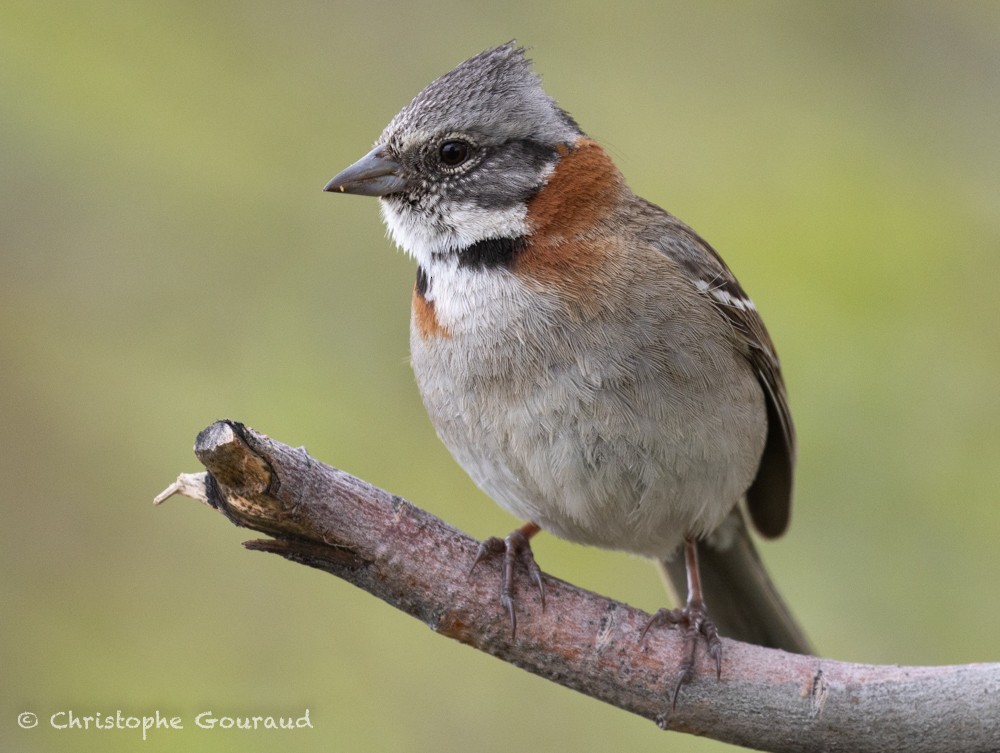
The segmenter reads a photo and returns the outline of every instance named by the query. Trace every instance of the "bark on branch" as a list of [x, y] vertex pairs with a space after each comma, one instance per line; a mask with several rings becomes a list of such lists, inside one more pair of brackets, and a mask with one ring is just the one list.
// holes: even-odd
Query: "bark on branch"
[[641, 643], [638, 636], [648, 614], [546, 575], [544, 613], [535, 588], [520, 587], [518, 633], [512, 640], [509, 622], [498, 600], [498, 562], [487, 562], [468, 575], [479, 542], [404, 500], [235, 422], [221, 420], [199, 433], [194, 451], [208, 473], [182, 474], [155, 502], [177, 493], [203, 500], [235, 523], [274, 537], [244, 544], [337, 575], [416, 618], [434, 630], [546, 678], [656, 722], [661, 727], [767, 751], [857, 751], [962, 752], [1000, 750], [1000, 663], [929, 667], [859, 665], [788, 653], [725, 640], [722, 679], [717, 681], [705, 658], [694, 682], [683, 688], [677, 708], [670, 708], [669, 689], [680, 660], [680, 640], [672, 630], [656, 630]]

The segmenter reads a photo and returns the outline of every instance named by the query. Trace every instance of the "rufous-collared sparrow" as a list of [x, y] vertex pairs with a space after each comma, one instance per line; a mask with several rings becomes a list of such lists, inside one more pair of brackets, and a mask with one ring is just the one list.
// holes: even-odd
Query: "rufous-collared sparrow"
[[501, 597], [516, 627], [511, 579], [520, 559], [539, 588], [542, 582], [527, 540], [541, 528], [573, 541], [659, 559], [676, 591], [688, 593], [684, 608], [661, 611], [645, 625], [676, 624], [684, 631], [685, 655], [673, 694], [692, 677], [699, 635], [721, 672], [721, 643], [717, 633], [759, 644], [808, 653], [809, 646], [754, 552], [739, 504], [742, 498], [755, 528], [766, 537], [780, 536], [788, 524], [795, 450], [794, 432], [776, 352], [756, 308], [716, 251], [677, 218], [633, 193], [610, 158], [542, 88], [523, 51], [512, 42], [479, 54], [432, 82], [392, 119], [369, 154], [330, 180], [325, 190], [378, 197], [391, 238], [418, 263], [411, 318], [411, 362], [426, 409], [442, 441], [479, 486], [505, 509], [528, 523], [503, 540], [487, 539], [478, 558], [503, 553]]

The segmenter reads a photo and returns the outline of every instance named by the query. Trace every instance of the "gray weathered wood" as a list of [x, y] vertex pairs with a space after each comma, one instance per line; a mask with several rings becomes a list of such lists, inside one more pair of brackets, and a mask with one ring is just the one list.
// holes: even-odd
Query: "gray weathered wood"
[[680, 657], [680, 640], [673, 630], [655, 630], [641, 643], [638, 636], [648, 614], [545, 575], [546, 606], [543, 613], [538, 595], [525, 581], [518, 592], [518, 633], [512, 640], [509, 622], [498, 600], [498, 562], [486, 562], [469, 575], [478, 542], [404, 500], [232, 421], [220, 421], [202, 431], [194, 449], [208, 474], [184, 474], [155, 501], [177, 493], [198, 498], [224, 513], [231, 521], [274, 537], [245, 544], [337, 575], [411, 615], [436, 631], [546, 678], [656, 722], [661, 727], [768, 751], [906, 751], [910, 753], [1000, 751], [1000, 664], [924, 667], [859, 665], [777, 651], [725, 640], [722, 679], [717, 681], [705, 657], [695, 682], [683, 688], [676, 709], [669, 706], [669, 692]]

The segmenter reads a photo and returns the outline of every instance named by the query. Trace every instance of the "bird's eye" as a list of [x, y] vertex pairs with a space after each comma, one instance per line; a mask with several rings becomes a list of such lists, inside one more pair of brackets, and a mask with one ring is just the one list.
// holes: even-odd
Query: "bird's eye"
[[469, 144], [463, 141], [455, 140], [449, 140], [441, 144], [438, 151], [440, 160], [443, 165], [449, 167], [455, 167], [465, 162], [469, 157], [471, 153], [471, 148]]

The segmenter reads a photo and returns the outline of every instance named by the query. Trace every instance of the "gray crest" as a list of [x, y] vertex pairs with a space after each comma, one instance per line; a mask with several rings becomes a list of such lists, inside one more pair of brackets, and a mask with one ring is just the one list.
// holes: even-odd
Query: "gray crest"
[[582, 134], [577, 124], [542, 88], [540, 77], [534, 72], [523, 48], [512, 42], [487, 50], [469, 59], [431, 83], [394, 117], [382, 134], [379, 142], [403, 149], [407, 143], [450, 131], [477, 132], [490, 142], [497, 143], [509, 140], [524, 139], [550, 144], [573, 141]]

